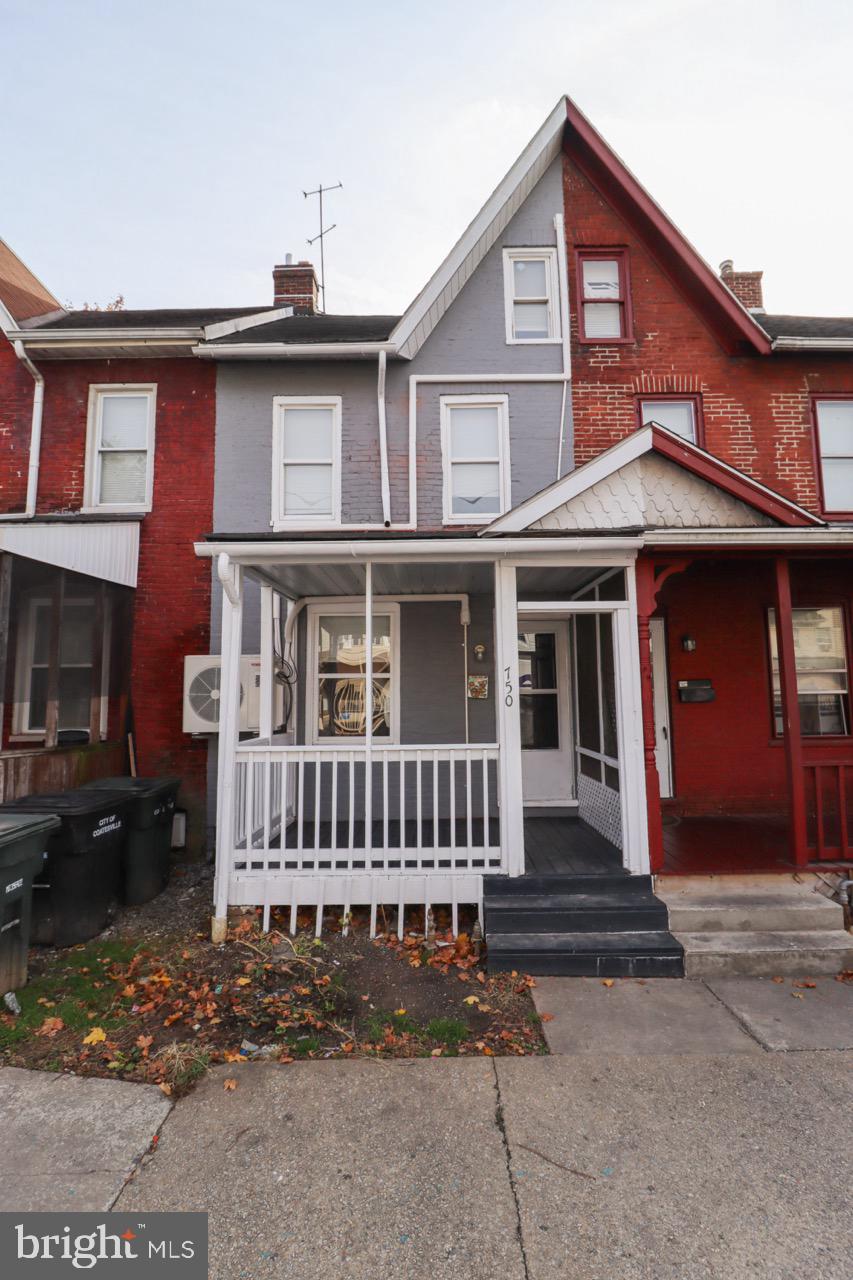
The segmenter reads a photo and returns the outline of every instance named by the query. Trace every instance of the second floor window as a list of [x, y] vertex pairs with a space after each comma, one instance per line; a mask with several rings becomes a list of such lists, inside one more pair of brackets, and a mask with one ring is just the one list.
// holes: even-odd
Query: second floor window
[[144, 511], [151, 509], [153, 488], [154, 430], [156, 387], [151, 385], [105, 384], [90, 387], [85, 494], [85, 507], [121, 511]]
[[276, 397], [274, 403], [272, 525], [296, 526], [341, 523], [340, 471], [341, 397]]
[[506, 329], [507, 343], [538, 343], [559, 341], [561, 336], [557, 260], [556, 250], [551, 248], [537, 249], [504, 249], [504, 274]]
[[443, 496], [444, 523], [466, 524], [487, 522], [508, 509], [510, 502], [509, 435], [508, 430], [508, 400], [506, 396], [447, 396], [441, 398], [441, 429], [444, 473]]
[[653, 423], [663, 426], [688, 441], [695, 444], [701, 443], [699, 438], [698, 403], [696, 398], [663, 397], [656, 399], [640, 399], [640, 414], [641, 426]]
[[849, 515], [853, 510], [853, 399], [828, 398], [815, 400], [814, 404], [823, 511], [835, 515]]
[[581, 341], [598, 343], [630, 341], [633, 337], [629, 288], [627, 252], [623, 249], [605, 250], [579, 249], [577, 253], [577, 269], [580, 298], [579, 313], [579, 336]]

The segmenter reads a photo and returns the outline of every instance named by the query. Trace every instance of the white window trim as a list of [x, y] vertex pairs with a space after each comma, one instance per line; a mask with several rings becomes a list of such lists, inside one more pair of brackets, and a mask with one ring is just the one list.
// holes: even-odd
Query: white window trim
[[[511, 507], [511, 481], [509, 415], [509, 398], [506, 394], [476, 395], [449, 395], [440, 397], [440, 421], [443, 475], [443, 524], [448, 525], [461, 525], [488, 524], [506, 512]], [[451, 459], [450, 442], [450, 410], [457, 406], [497, 407], [498, 411], [498, 435], [499, 455], [497, 459], [481, 457]], [[496, 461], [499, 467], [500, 512], [458, 515], [452, 510], [452, 464], [463, 462], [482, 463]]]
[[[320, 674], [318, 668], [319, 642], [319, 616], [366, 616], [364, 598], [353, 598], [352, 603], [320, 603], [307, 605], [307, 632], [306, 665], [307, 684], [305, 740], [308, 745], [340, 746], [365, 744], [365, 736], [328, 737], [320, 735], [318, 730], [319, 712], [319, 688]], [[380, 602], [374, 601], [373, 616], [389, 615], [391, 631], [391, 722], [389, 735], [372, 738], [376, 747], [399, 744], [400, 738], [400, 604], [384, 600]]]
[[[11, 739], [24, 742], [41, 741], [45, 738], [45, 727], [29, 728], [29, 691], [35, 644], [35, 620], [38, 607], [50, 607], [52, 598], [38, 593], [27, 597], [21, 612], [16, 641], [16, 653], [14, 682], [15, 698], [13, 709]], [[110, 662], [112, 623], [111, 601], [107, 597], [104, 607], [100, 700], [100, 741], [106, 740], [108, 727]], [[95, 606], [94, 597], [73, 597], [66, 597], [66, 603]], [[78, 727], [88, 731], [90, 725]], [[94, 650], [93, 663], [77, 665], [94, 666]], [[93, 635], [93, 644], [97, 641]]]
[[[559, 279], [557, 251], [554, 247], [526, 247], [522, 248], [503, 248], [503, 259], [506, 342], [510, 345], [549, 345], [560, 344], [562, 340], [561, 319], [559, 300]], [[518, 261], [542, 260], [546, 261], [547, 301], [549, 324], [549, 336], [544, 338], [519, 338], [514, 335], [514, 281], [513, 262]]]
[[[275, 396], [273, 400], [273, 429], [271, 509], [272, 513], [271, 524], [274, 531], [310, 528], [338, 528], [341, 524], [341, 444], [342, 396]], [[289, 517], [283, 514], [284, 418], [286, 408], [325, 407], [333, 409], [332, 444], [332, 516], [324, 513], [315, 517], [303, 515]], [[328, 458], [299, 460], [305, 464], [315, 461], [317, 465], [329, 465]]]
[[[90, 384], [88, 401], [86, 451], [83, 512], [101, 512], [124, 513], [151, 511], [153, 502], [153, 489], [157, 384], [140, 384], [107, 383], [103, 384]], [[101, 408], [105, 394], [118, 395], [146, 395], [149, 400], [146, 445], [146, 474], [145, 497], [143, 503], [101, 503], [97, 501], [100, 482], [100, 433], [102, 412]]]

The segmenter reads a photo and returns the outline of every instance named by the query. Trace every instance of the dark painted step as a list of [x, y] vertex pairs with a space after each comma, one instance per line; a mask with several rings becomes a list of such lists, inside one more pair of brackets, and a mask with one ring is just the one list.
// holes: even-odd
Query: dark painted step
[[668, 913], [665, 904], [649, 891], [637, 894], [591, 893], [545, 893], [490, 896], [484, 898], [486, 933], [489, 938], [500, 933], [622, 932], [666, 930], [668, 926]]
[[683, 950], [667, 931], [593, 933], [507, 933], [488, 936], [488, 968], [490, 972], [517, 971], [541, 976], [549, 975], [609, 977], [684, 977]]
[[506, 876], [483, 875], [484, 898], [492, 898], [532, 894], [541, 895], [580, 893], [603, 893], [618, 895], [632, 895], [651, 892], [652, 882], [650, 875], [631, 875], [627, 873], [604, 873], [583, 875], [564, 874], [558, 875], [525, 875], [513, 878]]

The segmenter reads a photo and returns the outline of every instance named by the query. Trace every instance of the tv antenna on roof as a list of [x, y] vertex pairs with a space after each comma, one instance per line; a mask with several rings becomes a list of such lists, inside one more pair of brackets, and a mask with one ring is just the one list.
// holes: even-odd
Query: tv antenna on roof
[[325, 227], [323, 221], [323, 200], [324, 194], [343, 187], [343, 183], [339, 182], [331, 186], [325, 186], [321, 183], [318, 188], [311, 191], [303, 191], [303, 195], [306, 199], [315, 195], [319, 197], [319, 216], [320, 230], [316, 236], [308, 239], [307, 242], [311, 247], [318, 239], [320, 243], [320, 288], [323, 302], [322, 309], [326, 312], [326, 298], [324, 252], [324, 240], [326, 235], [335, 228], [336, 224]]

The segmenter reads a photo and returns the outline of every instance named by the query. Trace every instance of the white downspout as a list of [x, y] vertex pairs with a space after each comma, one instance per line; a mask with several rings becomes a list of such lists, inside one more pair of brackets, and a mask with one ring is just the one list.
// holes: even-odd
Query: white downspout
[[385, 388], [387, 360], [386, 351], [382, 349], [379, 354], [378, 361], [378, 379], [377, 390], [380, 460], [381, 494], [383, 521], [385, 527], [389, 527], [391, 523], [390, 490], [388, 460], [386, 415]]
[[23, 344], [19, 339], [12, 344], [17, 357], [34, 379], [34, 389], [25, 509], [22, 513], [0, 513], [0, 521], [7, 521], [32, 519], [36, 512], [39, 473], [44, 394], [44, 377], [26, 354]]
[[566, 411], [571, 369], [570, 320], [569, 306], [567, 250], [563, 215], [558, 213], [554, 218], [554, 225], [556, 235], [562, 344], [563, 380], [559, 433], [559, 438], [556, 479], [560, 479], [562, 474], [563, 448], [566, 425]]

